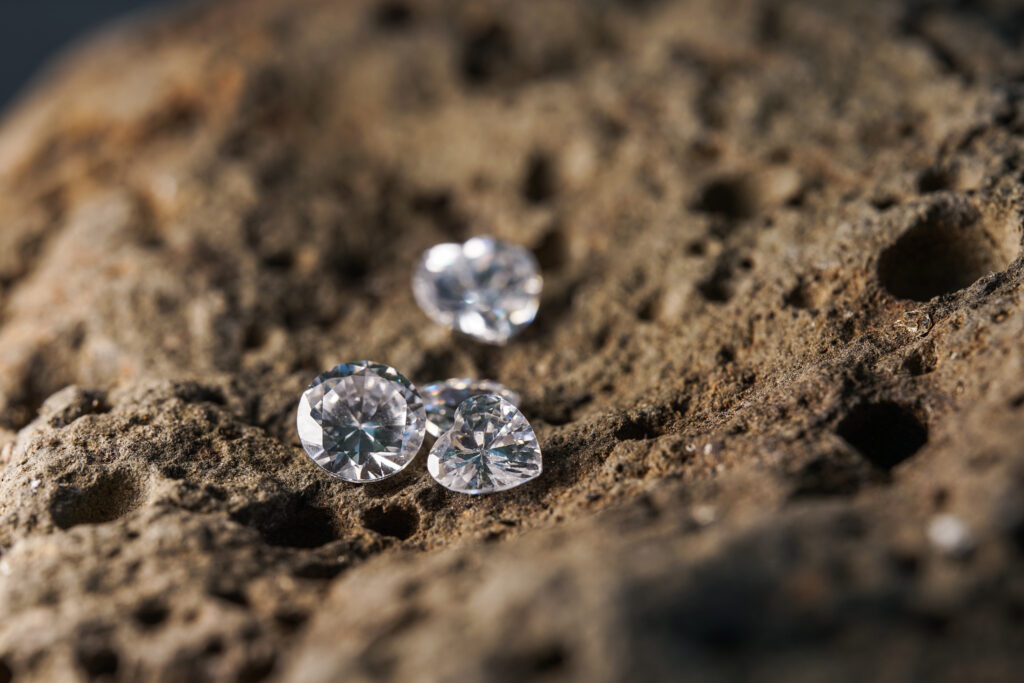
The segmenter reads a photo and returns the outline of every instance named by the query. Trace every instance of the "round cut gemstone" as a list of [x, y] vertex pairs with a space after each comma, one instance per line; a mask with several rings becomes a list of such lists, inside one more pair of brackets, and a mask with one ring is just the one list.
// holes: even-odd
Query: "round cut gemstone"
[[452, 427], [456, 410], [461, 403], [472, 396], [488, 394], [500, 396], [518, 407], [520, 400], [519, 394], [492, 380], [477, 380], [466, 378], [454, 378], [424, 386], [421, 391], [425, 406], [427, 420], [426, 431], [436, 438]]
[[301, 443], [312, 461], [333, 476], [351, 482], [362, 483], [380, 480], [399, 472], [411, 462], [421, 446], [425, 432], [426, 417], [421, 397], [412, 383], [392, 367], [368, 361], [359, 361], [339, 365], [318, 376], [302, 395], [298, 406], [297, 427]]
[[489, 237], [474, 237], [462, 244], [454, 243], [439, 244], [424, 253], [413, 277], [413, 292], [420, 307], [436, 322], [488, 343], [502, 345], [531, 323], [536, 316], [542, 284], [538, 263], [532, 253], [523, 247]]
[[542, 470], [542, 458], [540, 448], [534, 431], [523, 415], [512, 403], [497, 395], [481, 395], [468, 398], [456, 410], [453, 426], [436, 441], [428, 457], [428, 470], [438, 483], [454, 491], [471, 494], [493, 493], [516, 487], [539, 476]]

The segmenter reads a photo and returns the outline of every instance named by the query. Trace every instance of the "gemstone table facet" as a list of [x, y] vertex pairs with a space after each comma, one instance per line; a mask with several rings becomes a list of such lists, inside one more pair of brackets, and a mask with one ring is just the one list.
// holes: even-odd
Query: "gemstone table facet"
[[518, 407], [520, 400], [519, 394], [492, 380], [478, 380], [467, 378], [453, 378], [445, 381], [424, 385], [420, 391], [425, 406], [427, 421], [426, 429], [428, 434], [438, 437], [452, 427], [456, 410], [461, 403], [472, 396], [488, 394], [500, 396]]
[[436, 441], [428, 457], [428, 470], [437, 482], [453, 491], [471, 494], [493, 493], [516, 487], [538, 477], [542, 471], [542, 454], [534, 431], [523, 415], [512, 403], [496, 395], [473, 396], [463, 402], [456, 411], [453, 426]]
[[301, 397], [298, 408], [297, 425], [300, 441], [312, 461], [333, 476], [350, 482], [361, 483], [376, 481], [398, 473], [414, 459], [423, 441], [426, 425], [426, 417], [422, 400], [415, 386], [393, 367], [368, 361], [359, 361], [339, 365], [317, 377]]
[[427, 315], [436, 322], [487, 343], [501, 345], [520, 332], [535, 319], [543, 283], [538, 264], [532, 253], [521, 246], [488, 237], [474, 237], [462, 244], [454, 243], [439, 244], [425, 252], [414, 274], [413, 291], [417, 302]]

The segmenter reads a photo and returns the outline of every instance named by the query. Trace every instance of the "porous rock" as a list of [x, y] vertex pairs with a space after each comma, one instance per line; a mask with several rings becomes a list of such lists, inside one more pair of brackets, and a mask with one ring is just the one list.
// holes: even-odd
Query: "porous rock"
[[[1024, 142], [1020, 13], [1011, 2], [571, 1], [224, 0], [183, 7], [112, 29], [66, 57], [4, 117], [0, 141], [0, 680], [321, 681], [346, 680], [1015, 680], [1023, 660], [1024, 378], [1021, 242]], [[451, 377], [494, 378], [520, 393], [545, 455], [541, 479], [498, 496], [466, 498], [437, 487], [420, 459], [395, 478], [364, 488], [328, 480], [304, 457], [292, 424], [298, 395], [313, 376], [338, 361], [384, 361], [420, 383]], [[484, 347], [431, 324], [413, 302], [409, 276], [424, 248], [477, 234], [491, 234], [532, 248], [545, 273], [539, 319], [507, 348]], [[948, 553], [929, 540], [928, 525], [941, 514], [970, 536], [970, 552]]]

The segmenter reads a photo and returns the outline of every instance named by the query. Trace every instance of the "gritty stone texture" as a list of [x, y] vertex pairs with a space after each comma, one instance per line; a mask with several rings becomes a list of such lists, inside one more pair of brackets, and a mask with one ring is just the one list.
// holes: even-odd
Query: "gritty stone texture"
[[[223, 0], [114, 30], [65, 59], [0, 125], [0, 587], [0, 680], [280, 681], [1017, 680], [1024, 660], [1024, 277], [1020, 255], [1024, 178], [1024, 20], [1015, 2], [723, 1]], [[419, 384], [449, 377], [490, 377], [517, 391], [544, 452], [544, 476], [508, 493], [469, 499], [435, 485], [421, 457], [401, 474], [374, 486], [344, 486], [321, 474], [303, 454], [292, 423], [299, 394], [316, 374], [339, 362], [368, 358], [393, 365]], [[538, 320], [505, 349], [482, 346], [429, 323], [411, 297], [410, 272], [426, 247], [485, 233], [532, 248], [546, 276]], [[928, 532], [938, 517], [971, 541], [953, 553]]]

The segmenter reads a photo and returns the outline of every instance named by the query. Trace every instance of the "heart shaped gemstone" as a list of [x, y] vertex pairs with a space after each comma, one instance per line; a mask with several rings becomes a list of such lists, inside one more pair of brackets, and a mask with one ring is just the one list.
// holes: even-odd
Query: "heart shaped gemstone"
[[453, 426], [436, 441], [427, 459], [428, 470], [437, 482], [451, 490], [471, 494], [493, 493], [516, 487], [538, 477], [542, 471], [542, 454], [534, 431], [524, 416], [513, 404], [497, 395], [481, 395], [469, 398], [460, 405], [456, 412]]

